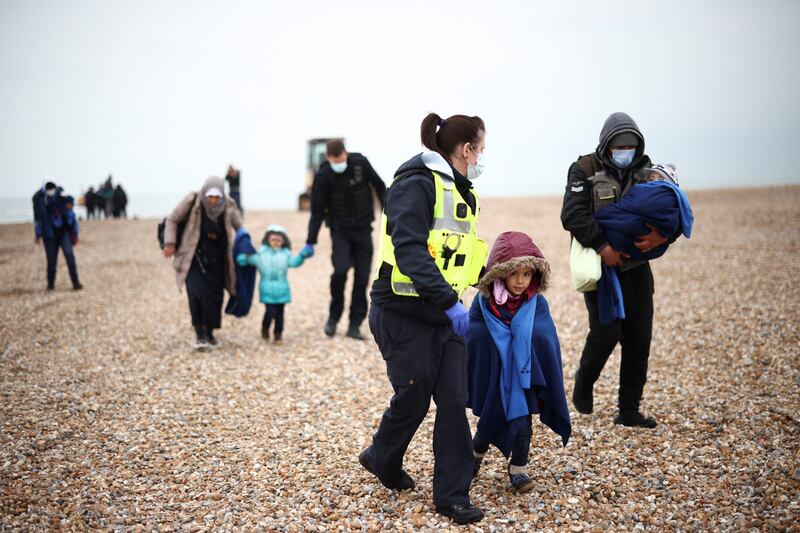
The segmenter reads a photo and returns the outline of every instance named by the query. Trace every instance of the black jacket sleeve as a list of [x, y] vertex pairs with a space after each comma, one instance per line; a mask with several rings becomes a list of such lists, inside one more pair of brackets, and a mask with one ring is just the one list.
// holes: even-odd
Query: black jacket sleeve
[[374, 169], [366, 158], [364, 159], [366, 174], [367, 172], [368, 181], [374, 189], [379, 200], [382, 210], [385, 206], [386, 185]]
[[458, 302], [458, 295], [445, 280], [429, 252], [427, 243], [430, 229], [432, 225], [435, 194], [433, 179], [422, 174], [418, 174], [396, 181], [388, 191], [385, 210], [395, 252], [395, 258], [399, 269], [413, 280], [414, 286], [421, 297], [438, 305], [444, 310]]
[[563, 228], [571, 233], [582, 245], [599, 251], [609, 243], [603, 233], [592, 212], [592, 184], [587, 178], [576, 162], [571, 165], [568, 172], [568, 176], [561, 213], [561, 219]]
[[313, 245], [317, 243], [318, 234], [325, 217], [325, 213], [327, 206], [328, 193], [327, 192], [327, 180], [324, 173], [318, 171], [315, 175], [312, 186], [311, 195], [311, 204], [310, 209], [311, 213], [309, 221], [308, 233], [306, 242]]

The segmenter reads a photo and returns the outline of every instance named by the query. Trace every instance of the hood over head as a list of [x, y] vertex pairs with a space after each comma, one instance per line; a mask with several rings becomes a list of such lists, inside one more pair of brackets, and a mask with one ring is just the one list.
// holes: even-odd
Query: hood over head
[[269, 238], [273, 235], [280, 235], [283, 239], [284, 243], [282, 248], [291, 249], [291, 244], [289, 239], [285, 228], [277, 224], [269, 225], [262, 241], [262, 245], [269, 246]]
[[596, 155], [606, 164], [612, 166], [611, 160], [608, 154], [608, 147], [613, 146], [612, 141], [616, 136], [621, 134], [626, 138], [624, 144], [635, 144], [631, 142], [634, 138], [639, 141], [636, 145], [636, 152], [631, 167], [635, 166], [645, 153], [645, 142], [643, 136], [634, 120], [627, 114], [623, 112], [615, 112], [608, 117], [604, 124], [599, 137], [599, 143], [596, 149]]
[[[213, 176], [206, 179], [200, 191], [200, 199], [206, 214], [210, 219], [215, 220], [224, 212], [226, 200], [225, 189], [225, 183], [223, 179], [218, 177]], [[222, 198], [216, 205], [212, 207], [207, 200], [206, 193], [213, 188], [218, 189], [222, 194]]]
[[534, 271], [534, 278], [532, 283], [537, 285], [536, 292], [542, 292], [548, 288], [550, 273], [550, 266], [539, 249], [527, 234], [516, 231], [508, 231], [499, 235], [493, 246], [488, 259], [485, 272], [478, 285], [479, 290], [488, 298], [495, 280], [503, 280], [513, 271], [522, 267], [529, 267]]

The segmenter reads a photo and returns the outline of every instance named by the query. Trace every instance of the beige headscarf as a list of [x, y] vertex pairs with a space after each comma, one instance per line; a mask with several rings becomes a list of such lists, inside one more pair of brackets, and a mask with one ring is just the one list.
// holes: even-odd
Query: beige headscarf
[[[206, 215], [212, 220], [217, 221], [218, 217], [225, 211], [225, 202], [226, 198], [225, 191], [225, 181], [221, 178], [212, 176], [206, 179], [200, 191], [201, 201]], [[218, 188], [222, 193], [223, 197], [215, 206], [211, 207], [207, 200], [206, 193], [213, 188]]]

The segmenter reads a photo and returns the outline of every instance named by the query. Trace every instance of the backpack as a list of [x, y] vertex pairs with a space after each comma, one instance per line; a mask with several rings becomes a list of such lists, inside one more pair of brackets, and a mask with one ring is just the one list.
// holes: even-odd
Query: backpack
[[[160, 247], [163, 251], [166, 245], [165, 240], [165, 230], [167, 217], [157, 224], [157, 239]], [[183, 233], [188, 219], [188, 214], [187, 218], [177, 223], [176, 240], [175, 245], [176, 251], [180, 246]], [[195, 194], [195, 202], [197, 197]]]

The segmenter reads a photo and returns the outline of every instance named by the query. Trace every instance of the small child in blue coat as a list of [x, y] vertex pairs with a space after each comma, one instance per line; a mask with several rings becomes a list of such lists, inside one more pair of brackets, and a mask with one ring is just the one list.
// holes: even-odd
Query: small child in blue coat
[[256, 254], [240, 254], [237, 258], [237, 263], [241, 266], [249, 265], [257, 268], [260, 275], [259, 290], [261, 302], [265, 304], [266, 309], [262, 323], [262, 336], [265, 340], [269, 340], [269, 329], [274, 319], [274, 342], [281, 342], [284, 324], [284, 305], [291, 302], [291, 293], [287, 275], [289, 268], [296, 268], [302, 265], [307, 257], [313, 254], [305, 247], [298, 255], [293, 256], [291, 252], [291, 245], [285, 229], [278, 225], [269, 225], [262, 241], [262, 246]]

